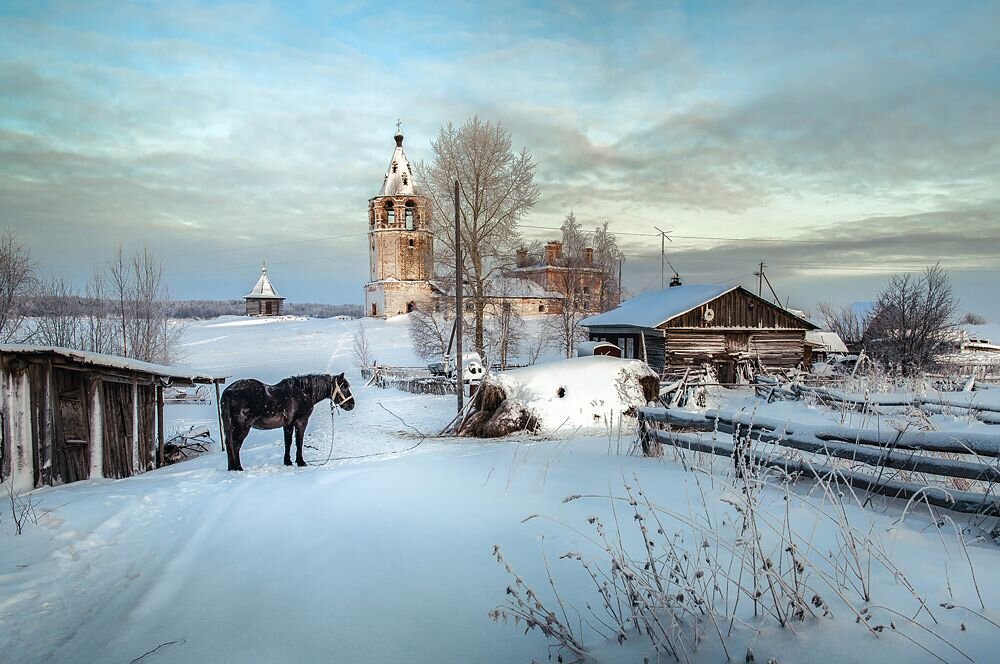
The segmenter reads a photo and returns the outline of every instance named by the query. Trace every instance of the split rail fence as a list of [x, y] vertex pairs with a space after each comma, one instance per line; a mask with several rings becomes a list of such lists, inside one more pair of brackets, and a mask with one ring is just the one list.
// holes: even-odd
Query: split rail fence
[[[1000, 434], [987, 432], [908, 431], [861, 429], [837, 425], [809, 425], [752, 415], [748, 413], [711, 410], [696, 412], [667, 408], [644, 408], [639, 410], [639, 438], [643, 453], [649, 456], [659, 456], [664, 446], [727, 457], [739, 456], [749, 465], [776, 468], [790, 474], [835, 481], [874, 494], [921, 502], [963, 513], [1000, 516], [1000, 496], [994, 495], [994, 488], [1000, 480]], [[900, 471], [984, 482], [985, 492], [962, 490], [896, 478]], [[821, 456], [818, 460], [789, 453], [788, 448]], [[929, 453], [948, 453], [949, 457], [933, 456]]]

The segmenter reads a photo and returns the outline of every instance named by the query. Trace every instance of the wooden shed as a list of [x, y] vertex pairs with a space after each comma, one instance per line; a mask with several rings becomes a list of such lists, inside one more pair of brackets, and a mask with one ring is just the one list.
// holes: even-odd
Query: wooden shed
[[138, 474], [162, 465], [164, 440], [163, 389], [170, 386], [225, 383], [225, 378], [113, 356], [55, 347], [0, 344], [0, 482], [11, 481], [16, 490], [28, 490], [40, 486], [67, 483], [96, 477], [121, 478]]
[[757, 363], [767, 368], [787, 368], [799, 366], [804, 358], [806, 331], [817, 329], [816, 325], [754, 294], [740, 286], [718, 285], [678, 285], [666, 289], [644, 293], [625, 302], [616, 309], [584, 319], [581, 324], [589, 329], [589, 340], [613, 342], [623, 350], [623, 357], [643, 359], [655, 370], [663, 373], [708, 364], [714, 368], [721, 383], [737, 383], [740, 364]]

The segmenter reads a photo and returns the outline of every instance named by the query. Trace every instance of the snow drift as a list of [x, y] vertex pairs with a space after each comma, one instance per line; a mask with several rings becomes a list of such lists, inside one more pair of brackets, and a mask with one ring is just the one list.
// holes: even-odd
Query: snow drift
[[561, 428], [572, 430], [582, 427], [603, 426], [623, 413], [630, 414], [657, 396], [658, 378], [643, 361], [601, 356], [590, 356], [552, 362], [506, 372], [486, 378], [474, 404], [475, 411], [462, 428], [462, 434], [484, 437], [496, 437], [523, 430], [552, 432]]

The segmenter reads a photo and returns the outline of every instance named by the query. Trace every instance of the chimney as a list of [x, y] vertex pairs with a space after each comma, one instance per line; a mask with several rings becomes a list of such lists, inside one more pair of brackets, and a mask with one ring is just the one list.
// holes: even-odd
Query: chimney
[[554, 240], [548, 242], [545, 247], [545, 251], [546, 263], [550, 265], [556, 264], [557, 262], [561, 260], [562, 254], [562, 241]]
[[516, 250], [516, 263], [517, 267], [526, 267], [528, 264], [528, 249], [522, 247]]
[[585, 265], [589, 266], [593, 264], [593, 255], [594, 251], [592, 247], [586, 247], [584, 250], [584, 259]]

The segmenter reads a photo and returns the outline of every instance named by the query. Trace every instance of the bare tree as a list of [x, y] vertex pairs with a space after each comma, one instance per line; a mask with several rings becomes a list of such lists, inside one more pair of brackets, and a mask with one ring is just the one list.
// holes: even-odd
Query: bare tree
[[40, 284], [35, 298], [42, 301], [36, 303], [36, 307], [43, 307], [44, 314], [38, 316], [33, 340], [42, 345], [76, 348], [81, 348], [84, 342], [82, 321], [74, 302], [79, 296], [63, 276], [51, 275]]
[[519, 239], [517, 223], [534, 205], [538, 198], [538, 189], [534, 183], [535, 163], [525, 147], [518, 153], [513, 152], [510, 134], [501, 124], [484, 121], [475, 116], [458, 128], [450, 123], [441, 129], [437, 139], [432, 144], [433, 164], [418, 163], [417, 171], [435, 208], [436, 260], [443, 275], [453, 271], [455, 251], [452, 213], [455, 181], [460, 183], [460, 226], [466, 294], [473, 306], [475, 348], [482, 354], [485, 350], [485, 310], [487, 302], [487, 285], [492, 277], [509, 266]]
[[[505, 301], [501, 298], [496, 298], [491, 300], [488, 306], [488, 316], [485, 334], [485, 345], [491, 362], [499, 365], [501, 370], [505, 370], [510, 360], [519, 353], [524, 339], [525, 323], [510, 301]], [[499, 290], [506, 294], [508, 279], [502, 278], [494, 281]]]
[[170, 363], [175, 360], [183, 327], [170, 321], [170, 299], [163, 275], [163, 265], [147, 248], [128, 256], [120, 246], [106, 271], [117, 320], [115, 324], [118, 329], [116, 351], [124, 356], [150, 362]]
[[371, 355], [369, 342], [366, 330], [364, 324], [360, 322], [358, 330], [354, 333], [352, 350], [356, 366], [363, 368], [371, 366], [373, 362]]
[[871, 323], [869, 327], [866, 342], [874, 357], [897, 369], [905, 375], [915, 375], [932, 365], [938, 355], [945, 351], [953, 340], [958, 303], [953, 294], [948, 274], [937, 264], [918, 276], [910, 274], [894, 275], [876, 300]]
[[107, 290], [105, 275], [102, 269], [95, 269], [86, 288], [86, 294], [88, 307], [81, 343], [83, 349], [97, 353], [112, 354], [119, 352], [114, 327], [113, 313], [109, 302], [106, 298]]
[[18, 337], [24, 321], [24, 306], [36, 283], [34, 268], [29, 249], [18, 241], [16, 235], [8, 228], [0, 237], [0, 341], [6, 342], [23, 340]]
[[871, 322], [871, 312], [861, 312], [850, 306], [844, 306], [839, 309], [828, 303], [819, 303], [818, 308], [819, 312], [823, 319], [826, 329], [836, 333], [847, 345], [855, 350], [861, 346], [868, 328]]
[[444, 359], [448, 353], [448, 346], [451, 336], [454, 320], [453, 315], [449, 316], [449, 308], [445, 307], [445, 312], [425, 311], [419, 307], [410, 316], [408, 329], [413, 349], [419, 356], [425, 359]]
[[972, 312], [967, 312], [958, 322], [963, 325], [983, 325], [988, 323], [987, 319], [982, 315]]

